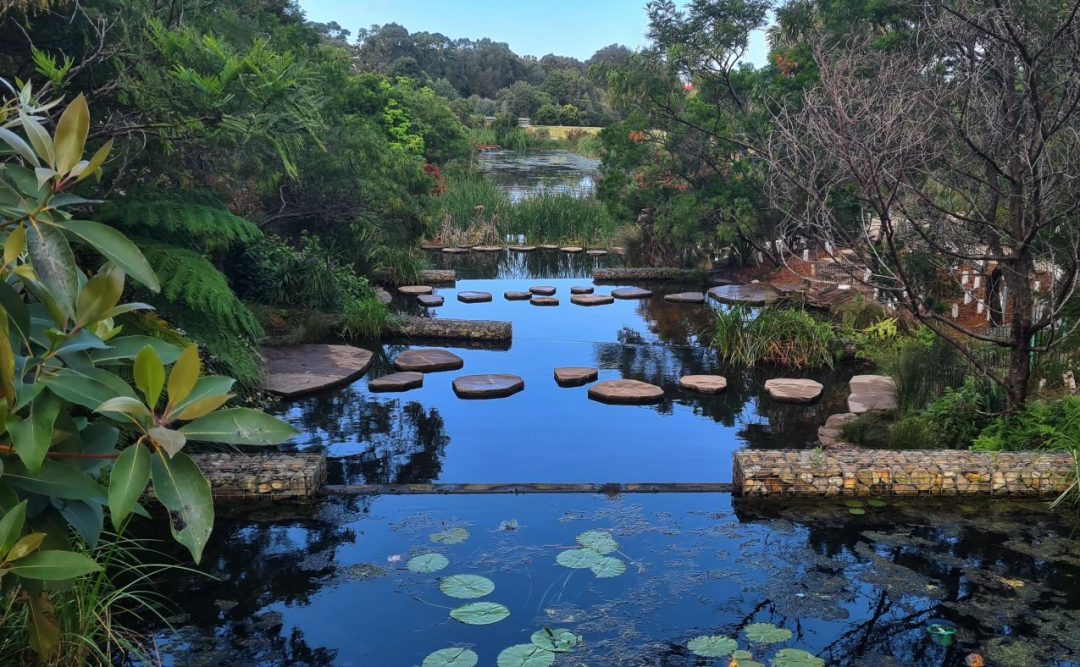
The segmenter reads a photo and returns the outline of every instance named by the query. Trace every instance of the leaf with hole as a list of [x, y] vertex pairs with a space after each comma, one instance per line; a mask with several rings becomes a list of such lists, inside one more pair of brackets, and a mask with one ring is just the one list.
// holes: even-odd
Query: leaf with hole
[[519, 644], [504, 649], [497, 658], [497, 667], [549, 667], [554, 664], [556, 655], [554, 652], [542, 648], [533, 644]]
[[418, 573], [432, 573], [443, 569], [448, 566], [449, 560], [441, 554], [435, 553], [425, 553], [412, 558], [407, 562], [406, 566], [410, 571]]
[[494, 592], [495, 586], [491, 580], [477, 575], [461, 574], [447, 577], [440, 582], [440, 590], [447, 596], [460, 599], [470, 599], [479, 598]]
[[618, 550], [619, 546], [610, 533], [604, 531], [590, 530], [579, 535], [575, 540], [581, 545], [603, 555], [609, 554]]
[[687, 647], [693, 654], [705, 657], [724, 657], [729, 656], [738, 648], [738, 644], [736, 640], [723, 636], [717, 636], [699, 636], [692, 639], [688, 642]]
[[556, 559], [558, 564], [571, 569], [589, 569], [601, 562], [605, 557], [597, 552], [587, 548], [567, 550], [560, 552]]
[[793, 634], [791, 630], [784, 628], [780, 628], [772, 624], [766, 623], [756, 623], [748, 625], [744, 629], [744, 633], [748, 641], [759, 644], [770, 644], [783, 642], [790, 640]]
[[510, 615], [509, 609], [501, 604], [490, 602], [477, 602], [464, 605], [454, 609], [450, 612], [450, 616], [456, 620], [471, 625], [489, 625], [503, 620]]
[[611, 557], [603, 556], [599, 561], [589, 568], [597, 578], [612, 578], [622, 575], [626, 570], [626, 565], [622, 560]]
[[470, 533], [464, 528], [457, 527], [450, 530], [438, 532], [430, 535], [429, 539], [433, 542], [451, 545], [461, 543], [465, 541], [470, 537]]
[[533, 644], [545, 650], [556, 652], [565, 652], [571, 650], [583, 642], [583, 637], [567, 629], [560, 629], [552, 630], [545, 628], [532, 633], [531, 640]]
[[424, 660], [421, 667], [473, 667], [477, 664], [479, 659], [477, 654], [469, 648], [444, 648], [436, 651], [428, 655]]

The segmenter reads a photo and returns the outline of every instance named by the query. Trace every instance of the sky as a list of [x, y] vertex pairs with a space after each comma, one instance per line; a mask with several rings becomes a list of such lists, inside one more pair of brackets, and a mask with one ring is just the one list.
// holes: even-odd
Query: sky
[[[332, 21], [351, 31], [353, 39], [359, 27], [395, 22], [412, 32], [438, 32], [452, 38], [490, 38], [495, 41], [506, 42], [515, 53], [540, 57], [550, 53], [586, 60], [598, 49], [613, 43], [619, 43], [634, 49], [646, 46], [647, 17], [644, 8], [644, 0], [299, 0], [309, 20], [326, 23]], [[768, 56], [764, 34], [754, 34], [746, 60], [757, 66], [764, 65]]]

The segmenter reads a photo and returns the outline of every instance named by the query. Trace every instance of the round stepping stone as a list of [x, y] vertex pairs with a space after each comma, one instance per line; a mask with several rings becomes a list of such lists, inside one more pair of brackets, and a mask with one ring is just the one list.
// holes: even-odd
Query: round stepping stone
[[590, 256], [603, 256], [608, 254], [608, 250], [598, 249], [593, 249], [586, 251], [586, 254]]
[[578, 294], [580, 295], [591, 294], [594, 292], [594, 288], [590, 286], [574, 286], [570, 288], [571, 294]]
[[455, 393], [462, 398], [471, 398], [482, 399], [507, 397], [524, 389], [524, 382], [522, 378], [516, 375], [508, 374], [482, 374], [458, 377], [452, 383]]
[[614, 297], [607, 295], [594, 295], [585, 294], [581, 295], [571, 295], [571, 303], [582, 306], [596, 306], [614, 303]]
[[687, 304], [700, 304], [705, 302], [705, 295], [700, 292], [685, 292], [681, 293], [668, 294], [664, 296], [664, 299], [669, 302]]
[[651, 384], [636, 380], [621, 379], [602, 382], [589, 388], [588, 393], [589, 398], [605, 403], [618, 404], [641, 404], [658, 403], [663, 399], [664, 391], [659, 387]]
[[499, 252], [503, 249], [501, 246], [479, 245], [473, 247], [473, 250], [479, 252]]
[[469, 252], [469, 248], [451, 247], [445, 247], [441, 249], [441, 253], [450, 254], [463, 254]]
[[533, 294], [528, 291], [506, 291], [504, 294], [504, 299], [513, 301], [517, 300], [528, 300], [532, 298]]
[[544, 296], [533, 296], [530, 300], [530, 304], [537, 306], [559, 306], [559, 299], [554, 297]]
[[571, 246], [566, 246], [564, 247], [560, 247], [559, 249], [561, 252], [573, 254], [580, 253], [583, 251], [583, 247]]
[[705, 394], [718, 394], [725, 390], [727, 386], [727, 381], [725, 377], [718, 375], [690, 375], [679, 378], [679, 385], [685, 389]]
[[624, 287], [612, 290], [611, 295], [612, 297], [620, 299], [646, 299], [652, 297], [652, 291], [636, 287]]
[[373, 355], [369, 350], [343, 345], [308, 344], [289, 348], [262, 348], [261, 353], [266, 362], [267, 373], [262, 385], [264, 389], [288, 397], [298, 396], [349, 383], [363, 375], [373, 363]]
[[731, 304], [763, 305], [777, 301], [781, 296], [779, 292], [770, 286], [762, 284], [738, 284], [736, 285], [724, 285], [712, 288], [708, 293], [709, 297], [721, 302]]
[[534, 286], [529, 288], [530, 292], [535, 295], [546, 296], [551, 296], [555, 294], [557, 290], [555, 287], [549, 286]]
[[546, 251], [558, 250], [560, 246], [552, 244], [542, 244], [538, 246], [538, 249]]
[[559, 386], [566, 387], [574, 387], [583, 385], [596, 380], [598, 377], [598, 369], [587, 367], [564, 367], [554, 369], [554, 379]]
[[438, 251], [444, 248], [445, 244], [428, 242], [429, 243], [420, 243], [420, 249], [428, 251]]
[[461, 369], [464, 362], [460, 357], [444, 349], [410, 349], [402, 352], [396, 357], [394, 364], [397, 369], [402, 371], [435, 372]]
[[418, 302], [425, 307], [436, 307], [444, 305], [444, 297], [440, 295], [426, 294], [422, 294], [417, 297]]
[[375, 392], [399, 392], [417, 388], [422, 386], [424, 377], [423, 373], [417, 372], [398, 372], [370, 380], [369, 385], [369, 390]]
[[526, 245], [520, 245], [516, 246], [512, 246], [508, 249], [515, 252], [522, 252], [526, 253], [535, 251], [537, 248], [536, 246]]
[[469, 291], [465, 291], [457, 293], [457, 299], [462, 302], [467, 303], [473, 303], [488, 302], [492, 300], [492, 296], [489, 292]]
[[399, 286], [398, 291], [403, 294], [414, 296], [430, 294], [434, 291], [431, 286], [415, 285], [407, 285], [405, 286]]
[[823, 387], [820, 383], [807, 379], [777, 378], [765, 381], [765, 391], [776, 401], [789, 403], [804, 404], [812, 403], [820, 397]]

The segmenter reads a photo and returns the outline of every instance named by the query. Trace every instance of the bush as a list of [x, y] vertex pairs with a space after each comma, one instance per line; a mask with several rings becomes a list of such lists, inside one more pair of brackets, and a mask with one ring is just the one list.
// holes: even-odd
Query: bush
[[996, 419], [985, 428], [975, 441], [974, 449], [981, 451], [1013, 451], [1045, 448], [1058, 451], [1080, 451], [1080, 396], [1070, 396], [1058, 401], [1031, 401], [1012, 415], [1004, 415]]
[[898, 409], [903, 413], [921, 411], [947, 389], [960, 386], [969, 368], [967, 361], [951, 344], [927, 329], [919, 329], [914, 336], [899, 339], [897, 347], [889, 348], [890, 356], [881, 360], [884, 370], [896, 381]]
[[968, 376], [959, 389], [946, 389], [944, 394], [930, 403], [922, 414], [922, 419], [927, 423], [929, 430], [938, 446], [947, 448], [962, 449], [970, 448], [984, 428], [1004, 409], [1005, 397], [1003, 390], [995, 383], [987, 379], [982, 379]]
[[729, 362], [751, 366], [761, 363], [779, 365], [797, 369], [808, 368], [832, 367], [839, 339], [831, 325], [802, 310], [777, 306], [763, 308], [756, 312], [741, 305], [717, 313], [712, 345], [716, 347], [721, 358]]

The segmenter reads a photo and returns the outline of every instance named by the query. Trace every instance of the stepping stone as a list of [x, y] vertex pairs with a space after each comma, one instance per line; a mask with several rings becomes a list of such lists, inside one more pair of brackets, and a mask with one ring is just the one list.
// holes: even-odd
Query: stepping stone
[[557, 384], [562, 387], [572, 387], [581, 386], [590, 382], [595, 381], [598, 377], [598, 369], [586, 367], [563, 367], [554, 369], [554, 377]]
[[649, 290], [636, 287], [624, 287], [612, 290], [611, 295], [612, 297], [620, 299], [646, 299], [651, 297], [653, 293]]
[[483, 399], [507, 397], [524, 389], [524, 382], [522, 378], [516, 375], [506, 374], [483, 374], [458, 377], [452, 383], [454, 392], [461, 398], [468, 398]]
[[437, 251], [442, 250], [445, 246], [444, 244], [436, 243], [421, 243], [419, 247], [423, 250], [430, 251]]
[[590, 286], [574, 286], [570, 288], [571, 294], [578, 294], [580, 295], [593, 294], [594, 288]]
[[535, 286], [528, 288], [530, 292], [535, 295], [546, 296], [551, 296], [555, 294], [557, 290], [555, 287], [549, 286]]
[[285, 397], [294, 397], [349, 383], [363, 375], [373, 362], [373, 355], [370, 351], [346, 345], [309, 344], [287, 348], [262, 348], [261, 353], [266, 362], [267, 373], [262, 383], [264, 389]]
[[573, 254], [580, 253], [583, 251], [583, 247], [571, 246], [566, 246], [564, 247], [560, 247], [559, 249], [561, 252]]
[[377, 392], [399, 392], [417, 388], [422, 386], [424, 377], [423, 373], [417, 372], [398, 372], [370, 380], [368, 386], [370, 391]]
[[463, 254], [469, 252], [469, 248], [453, 247], [445, 247], [441, 249], [441, 253], [450, 254]]
[[554, 297], [544, 296], [533, 296], [530, 300], [530, 304], [537, 306], [559, 306], [559, 299]]
[[504, 299], [513, 301], [517, 300], [528, 300], [532, 298], [533, 294], [528, 291], [506, 291], [504, 294]]
[[651, 384], [636, 380], [621, 379], [602, 382], [589, 388], [588, 393], [589, 398], [601, 402], [615, 404], [641, 404], [658, 403], [663, 399], [664, 393], [660, 387]]
[[460, 357], [444, 349], [410, 349], [402, 352], [394, 359], [394, 366], [400, 371], [416, 371], [424, 373], [454, 370], [462, 368], [464, 362]]
[[440, 295], [426, 294], [422, 294], [417, 297], [418, 302], [425, 307], [436, 307], [444, 305], [444, 297]]
[[859, 414], [874, 410], [896, 410], [897, 406], [895, 381], [890, 376], [876, 375], [855, 375], [850, 381], [850, 394], [848, 398], [848, 409], [850, 413]]
[[375, 294], [378, 301], [385, 305], [389, 305], [392, 301], [392, 295], [388, 291], [378, 286], [375, 290]]
[[669, 302], [687, 304], [700, 304], [705, 302], [705, 295], [700, 292], [685, 292], [681, 293], [668, 294], [664, 296], [664, 299]]
[[718, 375], [690, 375], [679, 378], [679, 384], [682, 388], [705, 394], [717, 394], [723, 392], [727, 386], [727, 381], [725, 377]]
[[737, 284], [735, 285], [724, 285], [712, 288], [708, 293], [709, 297], [721, 302], [731, 304], [763, 305], [777, 301], [782, 294], [770, 286], [762, 284]]
[[781, 402], [800, 404], [812, 403], [820, 397], [823, 387], [820, 383], [807, 379], [778, 378], [767, 380], [764, 389], [775, 400]]
[[614, 297], [607, 295], [576, 294], [571, 296], [571, 303], [582, 306], [594, 306], [605, 305], [614, 303]]
[[818, 429], [818, 439], [822, 447], [826, 449], [835, 448], [852, 447], [849, 443], [844, 442], [842, 438], [842, 431], [845, 424], [856, 419], [858, 415], [851, 413], [837, 413], [829, 416], [824, 425]]
[[403, 294], [413, 296], [431, 294], [433, 290], [432, 286], [414, 285], [398, 286], [398, 291]]
[[586, 254], [589, 256], [603, 256], [608, 254], [608, 250], [596, 249], [586, 250]]
[[492, 300], [492, 296], [489, 292], [469, 291], [465, 291], [457, 293], [457, 299], [462, 302], [467, 303], [475, 303], [488, 302]]
[[479, 252], [500, 252], [503, 247], [499, 246], [479, 245], [473, 247], [473, 250]]
[[538, 246], [538, 249], [546, 251], [558, 250], [560, 246], [552, 244], [542, 244]]
[[520, 245], [516, 246], [511, 246], [509, 249], [514, 252], [522, 252], [526, 253], [535, 251], [537, 248], [536, 246], [526, 245]]

